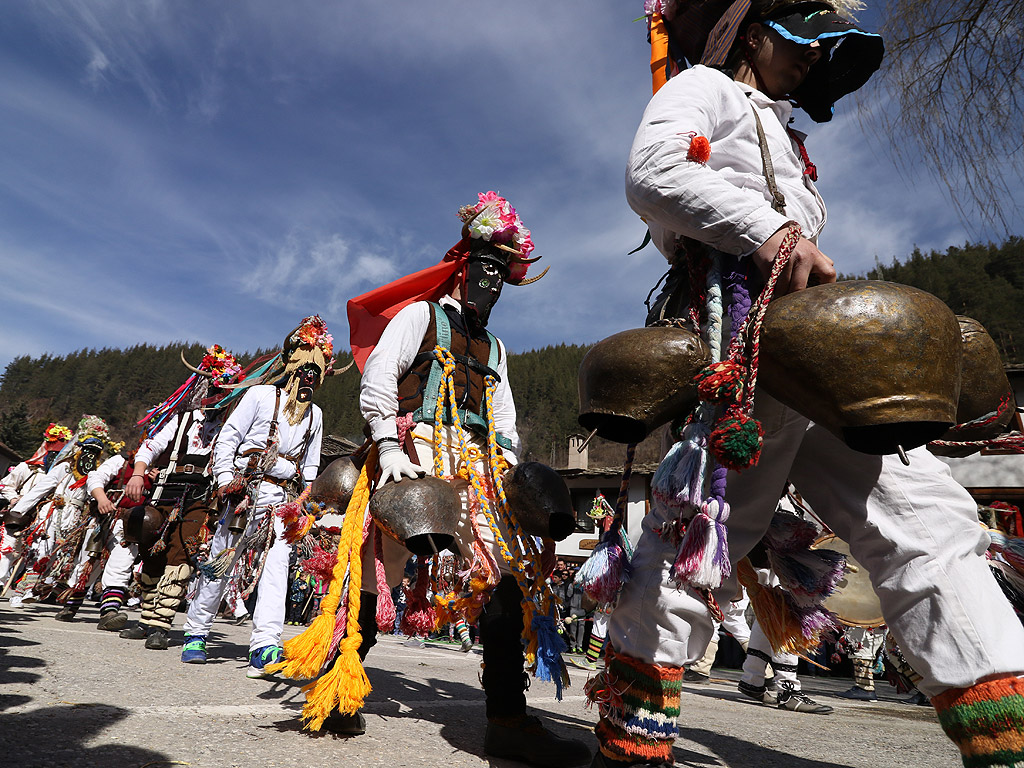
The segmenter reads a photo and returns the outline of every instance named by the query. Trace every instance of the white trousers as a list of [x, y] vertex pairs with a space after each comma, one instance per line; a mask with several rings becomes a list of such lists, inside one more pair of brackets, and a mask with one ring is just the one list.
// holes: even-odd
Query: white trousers
[[756, 650], [771, 658], [771, 665], [777, 681], [788, 681], [792, 690], [801, 690], [801, 685], [797, 675], [797, 666], [800, 658], [794, 654], [778, 652], [774, 651], [756, 618], [751, 629], [747, 646], [747, 655], [742, 668], [741, 680], [752, 685], [760, 686], [765, 684], [768, 663], [762, 657], [749, 653]]
[[[469, 498], [469, 482], [458, 478], [450, 482], [461, 500], [460, 514], [455, 531], [455, 543], [450, 546], [456, 548], [465, 556], [471, 556], [474, 535]], [[382, 553], [388, 587], [392, 588], [401, 582], [405, 566], [412, 555], [405, 547], [385, 534], [382, 538]], [[413, 444], [416, 450], [418, 463], [429, 473], [433, 474], [433, 425], [418, 424], [413, 431]], [[442, 454], [445, 475], [452, 475], [462, 467], [458, 438], [450, 426], [442, 430]], [[483, 544], [491, 553], [498, 566], [499, 576], [512, 573], [498, 546], [494, 535], [483, 512], [476, 515]], [[374, 567], [374, 554], [372, 542], [368, 541], [363, 551], [362, 589], [374, 594], [378, 593]], [[486, 447], [483, 440], [472, 433], [467, 433], [468, 442], [485, 457]], [[475, 461], [475, 468], [482, 476], [486, 474], [486, 459]], [[514, 546], [509, 540], [507, 530], [499, 524], [499, 529], [510, 548]], [[512, 548], [513, 555], [521, 558], [524, 554]]]
[[124, 542], [123, 529], [123, 520], [119, 518], [114, 525], [108, 546], [109, 550], [109, 556], [101, 577], [101, 586], [105, 589], [113, 587], [128, 588], [131, 583], [135, 562], [138, 557], [138, 544]]
[[21, 535], [16, 536], [7, 532], [5, 527], [0, 526], [0, 591], [5, 586], [15, 565], [23, 553], [23, 539]]
[[[284, 538], [282, 521], [275, 514], [274, 521], [275, 540], [268, 553], [265, 565], [257, 586], [257, 596], [253, 619], [253, 629], [250, 639], [250, 652], [266, 646], [280, 645], [284, 624], [287, 592], [288, 564], [291, 547]], [[186, 622], [183, 629], [185, 635], [207, 636], [229, 585], [228, 577], [212, 581], [201, 575], [197, 594], [190, 603]], [[268, 507], [284, 502], [286, 496], [282, 488], [264, 483], [259, 493], [259, 505], [250, 517], [244, 536], [253, 533], [265, 514], [273, 513]], [[236, 544], [240, 537], [230, 532], [226, 523], [230, 508], [219, 526], [211, 544], [210, 558], [216, 557], [221, 551]]]
[[[904, 466], [898, 457], [861, 454], [850, 449], [828, 432], [760, 391], [754, 411], [766, 432], [759, 464], [740, 473], [729, 472], [727, 498], [732, 510], [728, 522], [730, 555], [733, 563], [752, 549], [766, 531], [788, 478], [823, 521], [850, 545], [853, 556], [868, 569], [886, 621], [909, 662], [923, 677], [920, 689], [929, 697], [951, 687], [966, 687], [989, 675], [1024, 673], [1024, 630], [988, 569], [984, 557], [990, 539], [978, 524], [976, 503], [953, 479], [947, 466], [922, 448], [909, 452], [911, 466]], [[610, 623], [610, 639], [616, 649], [649, 663], [683, 666], [701, 656], [714, 628], [703, 602], [690, 591], [677, 591], [667, 578], [676, 550], [654, 532], [664, 521], [655, 507], [645, 520], [633, 562], [634, 574], [624, 589]], [[720, 604], [737, 593], [735, 575], [715, 594]]]

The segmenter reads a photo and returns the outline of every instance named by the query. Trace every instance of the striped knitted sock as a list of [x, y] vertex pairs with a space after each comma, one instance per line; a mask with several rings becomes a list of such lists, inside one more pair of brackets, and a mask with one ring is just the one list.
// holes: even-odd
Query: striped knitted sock
[[592, 634], [591, 634], [587, 650], [585, 655], [587, 660], [595, 663], [599, 658], [604, 645], [605, 638]]
[[127, 599], [128, 590], [123, 587], [107, 587], [103, 592], [101, 597], [100, 612], [101, 616], [120, 611]]
[[976, 684], [968, 688], [949, 689], [932, 699], [944, 731], [959, 747], [965, 768], [1001, 767], [1008, 768], [1024, 768], [1024, 678], [1007, 677]]
[[641, 762], [655, 764], [673, 762], [673, 743], [678, 733], [677, 719], [679, 712], [683, 668], [647, 664], [624, 654], [619, 654], [609, 644], [606, 649], [606, 669], [587, 686], [587, 694], [599, 703], [600, 719], [596, 729], [601, 751], [609, 759], [634, 763]]
[[459, 618], [454, 624], [455, 629], [459, 638], [460, 642], [466, 642], [470, 640], [470, 636], [468, 626], [463, 619]]
[[84, 591], [80, 592], [75, 592], [68, 596], [64, 602], [64, 608], [76, 613], [83, 603], [86, 595]]

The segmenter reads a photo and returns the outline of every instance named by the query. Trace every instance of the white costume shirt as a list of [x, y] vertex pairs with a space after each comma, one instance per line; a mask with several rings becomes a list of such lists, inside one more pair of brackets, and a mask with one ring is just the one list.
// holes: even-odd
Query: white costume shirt
[[[432, 311], [428, 302], [416, 302], [405, 307], [389, 322], [376, 346], [367, 359], [362, 376], [360, 392], [360, 409], [370, 428], [371, 434], [375, 441], [385, 437], [397, 437], [396, 419], [398, 412], [398, 381], [409, 369], [418, 352], [429, 327]], [[507, 375], [507, 353], [501, 341], [497, 340], [500, 354], [496, 370], [500, 378], [495, 387], [493, 406], [496, 431], [511, 441], [513, 453], [518, 456], [521, 445], [516, 426], [516, 411]], [[446, 296], [438, 302], [444, 306], [460, 307], [458, 302]]]
[[[802, 225], [804, 238], [815, 240], [826, 220], [825, 206], [805, 171], [795, 143], [785, 131], [793, 110], [789, 101], [773, 101], [749, 85], [736, 82], [718, 70], [698, 65], [673, 77], [650, 101], [632, 145], [626, 176], [626, 194], [631, 208], [647, 221], [656, 248], [671, 261], [679, 235], [689, 237], [730, 255], [748, 256], [791, 219]], [[771, 195], [764, 177], [761, 154], [752, 106], [757, 109], [770, 151], [776, 183], [786, 200], [785, 215], [771, 209]], [[686, 159], [692, 135], [702, 135], [710, 141], [710, 157], [705, 165]]]
[[87, 493], [91, 496], [93, 491], [98, 488], [104, 489], [114, 480], [124, 467], [127, 460], [122, 456], [118, 454], [111, 457], [102, 463], [94, 470], [87, 475], [86, 486]]
[[17, 465], [4, 477], [0, 481], [0, 495], [10, 501], [29, 492], [35, 483], [45, 475], [43, 468], [37, 465], [30, 465], [26, 462], [22, 462]]
[[[191, 412], [193, 419], [187, 433], [187, 440], [182, 447], [181, 456], [188, 455], [208, 456], [212, 451], [215, 439], [221, 423], [216, 419], [206, 420], [204, 411], [197, 409]], [[182, 414], [176, 414], [152, 437], [143, 441], [136, 454], [135, 463], [144, 462], [149, 468], [174, 439], [182, 419]]]
[[[235, 470], [244, 469], [250, 458], [240, 454], [251, 449], [263, 450], [267, 446], [270, 424], [274, 417], [274, 407], [277, 388], [271, 385], [256, 385], [248, 388], [224, 424], [213, 450], [213, 470], [219, 488], [231, 483]], [[282, 390], [277, 415], [279, 443], [279, 456], [274, 466], [267, 474], [272, 477], [284, 480], [295, 476], [297, 467], [307, 482], [312, 482], [318, 474], [322, 439], [322, 410], [312, 402], [307, 413], [296, 426], [290, 425], [284, 411], [288, 394]], [[286, 455], [300, 455], [297, 464], [282, 457]], [[310, 437], [303, 454], [303, 440], [308, 428]], [[310, 412], [313, 420], [310, 426]]]
[[[25, 512], [31, 509], [41, 501], [51, 496], [55, 498], [64, 498], [67, 489], [76, 481], [70, 465], [74, 458], [52, 465], [50, 470], [34, 484], [30, 492], [24, 494], [14, 508], [16, 512]], [[75, 492], [66, 495], [74, 497]]]

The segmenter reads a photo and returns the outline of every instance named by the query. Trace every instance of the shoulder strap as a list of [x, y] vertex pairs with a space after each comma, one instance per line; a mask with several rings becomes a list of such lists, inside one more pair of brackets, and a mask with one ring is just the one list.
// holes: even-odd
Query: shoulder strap
[[490, 344], [488, 361], [487, 365], [492, 371], [496, 372], [500, 358], [500, 352], [498, 340], [490, 331], [486, 331]]
[[[423, 409], [430, 409], [431, 416], [442, 384], [443, 368], [434, 358], [431, 362], [427, 380], [423, 390]], [[436, 302], [430, 302], [435, 322], [436, 344], [443, 349], [450, 350], [451, 344], [451, 327], [447, 316], [440, 304]]]
[[751, 104], [754, 117], [762, 160], [763, 174], [773, 199], [772, 208], [780, 213], [784, 213], [786, 203], [785, 198], [778, 188], [775, 179], [773, 167], [765, 133], [755, 105]]

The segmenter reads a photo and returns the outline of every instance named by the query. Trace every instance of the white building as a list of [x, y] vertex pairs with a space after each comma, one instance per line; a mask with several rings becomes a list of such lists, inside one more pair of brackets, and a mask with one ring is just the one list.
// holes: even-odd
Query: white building
[[[570, 440], [569, 467], [557, 470], [568, 485], [577, 521], [576, 531], [556, 545], [556, 555], [567, 562], [579, 564], [587, 558], [600, 539], [601, 529], [589, 515], [597, 494], [601, 493], [613, 509], [616, 505], [622, 477], [623, 466], [601, 467], [589, 467], [588, 453], [586, 447], [581, 453], [578, 449], [584, 438], [573, 436]], [[650, 507], [650, 483], [658, 464], [634, 464], [628, 491], [625, 528], [631, 541], [635, 544], [640, 534], [642, 520]]]

